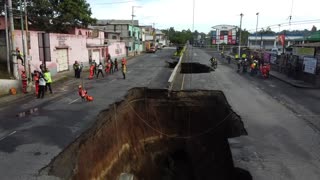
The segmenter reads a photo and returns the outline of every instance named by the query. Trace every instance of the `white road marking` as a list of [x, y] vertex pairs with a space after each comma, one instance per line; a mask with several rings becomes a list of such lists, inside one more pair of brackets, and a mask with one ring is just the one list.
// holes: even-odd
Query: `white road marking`
[[1, 141], [6, 138], [16, 133], [16, 131], [14, 131], [9, 134], [1, 138], [0, 137], [0, 141]]
[[110, 83], [116, 80], [117, 79], [114, 79], [110, 81]]
[[128, 71], [127, 74], [131, 73], [131, 71]]
[[70, 104], [71, 104], [79, 100], [80, 98], [80, 97], [76, 99], [69, 103]]
[[192, 55], [197, 56], [197, 53], [195, 53]]

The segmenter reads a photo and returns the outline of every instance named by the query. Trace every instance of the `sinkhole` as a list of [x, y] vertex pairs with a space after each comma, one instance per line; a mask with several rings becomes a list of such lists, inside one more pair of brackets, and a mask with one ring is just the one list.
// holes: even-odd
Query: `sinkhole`
[[213, 68], [204, 64], [202, 64], [198, 62], [189, 62], [185, 63], [181, 63], [181, 69], [180, 73], [184, 74], [199, 73], [209, 73], [214, 70]]
[[221, 180], [251, 180], [250, 173], [234, 166], [227, 138], [248, 135], [240, 118], [230, 107], [222, 91], [197, 90], [183, 91], [168, 91], [164, 89], [135, 88], [130, 90], [124, 99], [111, 105], [97, 116], [95, 124], [78, 138], [56, 157], [52, 160], [50, 164], [41, 171], [44, 173], [64, 179], [73, 179], [78, 180], [101, 179], [112, 180], [123, 179], [146, 180], [210, 180], [214, 179]]

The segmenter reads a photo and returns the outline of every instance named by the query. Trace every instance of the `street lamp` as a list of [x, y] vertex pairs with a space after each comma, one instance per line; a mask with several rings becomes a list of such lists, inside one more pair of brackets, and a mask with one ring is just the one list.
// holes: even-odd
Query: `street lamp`
[[256, 37], [255, 42], [256, 40], [255, 45], [255, 46], [259, 45], [257, 43], [257, 38], [258, 26], [259, 12], [256, 13], [257, 17], [256, 30]]
[[238, 52], [239, 58], [241, 58], [240, 54], [241, 46], [241, 35], [242, 21], [243, 14], [241, 12], [240, 17], [240, 23], [239, 36], [239, 47]]

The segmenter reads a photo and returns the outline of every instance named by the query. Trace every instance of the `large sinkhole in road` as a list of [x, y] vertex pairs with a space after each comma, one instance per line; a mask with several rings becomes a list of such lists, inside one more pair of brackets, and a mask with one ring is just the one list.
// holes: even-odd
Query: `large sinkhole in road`
[[235, 137], [247, 134], [240, 117], [231, 109], [222, 91], [213, 91], [201, 90], [169, 92], [161, 89], [134, 88], [129, 91], [124, 100], [115, 103], [99, 114], [95, 124], [57, 156], [52, 161], [44, 170], [45, 172], [63, 179], [74, 179], [78, 180], [101, 179], [113, 180], [120, 179], [154, 180], [205, 180], [219, 179], [223, 180], [242, 179], [249, 179], [250, 173], [234, 167], [227, 138]]

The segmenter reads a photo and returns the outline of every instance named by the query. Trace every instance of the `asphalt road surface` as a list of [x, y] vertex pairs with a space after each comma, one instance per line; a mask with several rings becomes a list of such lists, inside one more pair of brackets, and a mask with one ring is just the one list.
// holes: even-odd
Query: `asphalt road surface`
[[[193, 74], [187, 74], [176, 76], [179, 81], [174, 84], [174, 89], [203, 89], [222, 90], [225, 94], [231, 106], [241, 117], [248, 132], [248, 136], [229, 139], [232, 150], [233, 158], [236, 166], [248, 170], [255, 180], [277, 180], [281, 179], [290, 180], [299, 180], [303, 179], [314, 180], [320, 179], [320, 135], [319, 131], [320, 111], [319, 90], [314, 90], [298, 89], [275, 79], [270, 79], [264, 80], [260, 78], [242, 74], [236, 73], [236, 69], [233, 65], [229, 65], [223, 60], [219, 60], [218, 69], [209, 73]], [[185, 56], [185, 62], [198, 62], [209, 65], [209, 60], [212, 55], [219, 57], [214, 51], [189, 47], [188, 53]]]
[[[102, 78], [91, 80], [85, 78], [82, 80], [70, 80], [61, 85], [60, 87], [54, 86], [54, 95], [47, 94], [44, 99], [36, 99], [32, 97], [22, 99], [15, 102], [0, 106], [0, 180], [14, 180], [19, 179], [23, 180], [36, 179], [39, 170], [48, 164], [52, 158], [59, 154], [63, 149], [93, 124], [98, 113], [116, 101], [124, 97], [127, 91], [134, 87], [166, 88], [168, 79], [173, 69], [167, 68], [166, 62], [174, 52], [175, 48], [169, 48], [158, 51], [154, 54], [145, 54], [134, 58], [128, 61], [127, 72], [127, 78], [124, 80], [120, 71]], [[80, 83], [88, 90], [88, 94], [94, 96], [94, 101], [89, 103], [83, 102], [79, 99], [77, 92], [77, 88]], [[32, 114], [27, 114], [23, 117], [17, 117], [16, 115], [29, 110], [32, 109], [36, 112]], [[88, 73], [81, 75], [88, 77]]]

